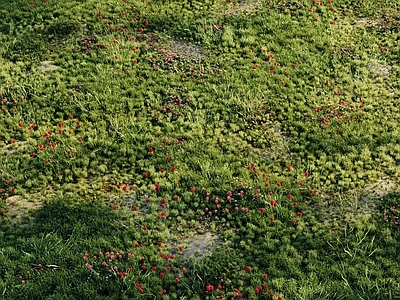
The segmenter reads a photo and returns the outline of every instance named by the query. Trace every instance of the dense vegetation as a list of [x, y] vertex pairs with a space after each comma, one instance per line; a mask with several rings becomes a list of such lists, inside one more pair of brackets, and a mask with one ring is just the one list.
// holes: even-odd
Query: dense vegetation
[[310, 0], [288, 2], [284, 1], [192, 0], [52, 1], [1, 0], [0, 5], [0, 114], [0, 296], [7, 299], [400, 299], [400, 229], [399, 222], [400, 197], [397, 184], [400, 173], [400, 113], [398, 104], [400, 91], [400, 5], [393, 1]]

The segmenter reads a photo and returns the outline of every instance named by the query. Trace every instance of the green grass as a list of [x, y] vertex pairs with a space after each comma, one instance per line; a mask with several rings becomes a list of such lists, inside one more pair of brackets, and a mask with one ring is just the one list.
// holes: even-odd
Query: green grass
[[211, 1], [65, 1], [61, 4], [51, 1], [4, 1], [0, 2], [0, 164], [0, 296], [5, 299], [338, 299], [400, 299], [399, 189], [398, 185], [400, 153], [398, 104], [400, 87], [399, 48], [400, 6], [392, 1], [350, 1], [304, 2], [215, 0]]

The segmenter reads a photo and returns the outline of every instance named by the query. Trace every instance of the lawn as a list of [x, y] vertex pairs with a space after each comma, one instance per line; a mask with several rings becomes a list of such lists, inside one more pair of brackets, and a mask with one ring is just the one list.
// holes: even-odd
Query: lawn
[[0, 0], [0, 298], [5, 299], [302, 299], [400, 299], [400, 3], [388, 0], [267, 1], [263, 0], [104, 0], [24, 1]]

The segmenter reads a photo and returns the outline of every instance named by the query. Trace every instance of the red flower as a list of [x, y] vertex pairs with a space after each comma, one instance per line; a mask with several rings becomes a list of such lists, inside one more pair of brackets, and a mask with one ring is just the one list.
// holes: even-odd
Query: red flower
[[262, 276], [265, 281], [268, 277], [268, 275], [267, 274], [263, 274]]
[[179, 278], [175, 278], [175, 282], [179, 283], [178, 282], [181, 280]]
[[293, 198], [293, 196], [294, 195], [290, 194], [287, 196], [289, 200]]
[[246, 269], [249, 273], [251, 271], [251, 267], [250, 266], [246, 266]]
[[166, 158], [166, 161], [170, 161], [171, 159], [170, 155], [169, 157], [168, 155]]
[[274, 222], [274, 216], [270, 216], [269, 218], [271, 222]]
[[294, 225], [298, 222], [297, 221], [293, 219], [291, 222], [292, 225]]
[[296, 215], [300, 217], [303, 215], [302, 212], [297, 212]]
[[165, 274], [161, 272], [159, 275], [159, 276], [161, 279], [164, 278]]
[[190, 192], [194, 193], [195, 192], [195, 188], [193, 187], [191, 187], [190, 190]]
[[259, 211], [263, 213], [265, 210], [265, 208], [259, 208]]
[[119, 206], [118, 208], [118, 205], [114, 205], [113, 208], [114, 210], [118, 210]]
[[151, 153], [153, 152], [153, 148], [151, 146], [149, 149], [148, 147], [148, 152]]
[[174, 167], [171, 167], [171, 171], [173, 172], [176, 171], [177, 167], [176, 166], [172, 166]]
[[269, 293], [270, 297], [273, 297], [275, 295], [273, 294], [275, 293], [271, 292]]
[[179, 199], [179, 196], [174, 196], [173, 200], [176, 201], [180, 200]]

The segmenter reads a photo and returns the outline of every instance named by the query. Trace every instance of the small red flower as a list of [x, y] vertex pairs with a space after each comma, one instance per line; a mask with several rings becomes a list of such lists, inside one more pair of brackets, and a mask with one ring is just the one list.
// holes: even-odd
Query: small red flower
[[269, 218], [271, 222], [274, 222], [274, 216], [270, 216]]
[[113, 210], [118, 210], [119, 206], [117, 205], [113, 205]]
[[263, 274], [262, 276], [265, 281], [268, 277], [268, 275], [267, 274]]
[[148, 147], [148, 152], [151, 153], [153, 152], [153, 148], [151, 146], [149, 149]]
[[159, 276], [161, 279], [164, 278], [165, 274], [161, 272], [159, 275]]
[[180, 282], [180, 279], [176, 277], [175, 280], [175, 282], [178, 282], [176, 283]]
[[265, 208], [259, 208], [259, 211], [263, 213], [265, 210]]
[[170, 161], [171, 159], [170, 155], [169, 157], [168, 155], [166, 158], [166, 161]]
[[302, 217], [303, 213], [302, 215], [302, 212], [297, 212], [296, 215], [300, 217]]
[[195, 188], [193, 187], [191, 187], [190, 190], [191, 193], [194, 193], [195, 192]]
[[251, 267], [250, 266], [246, 266], [246, 271], [250, 272], [251, 271]]

